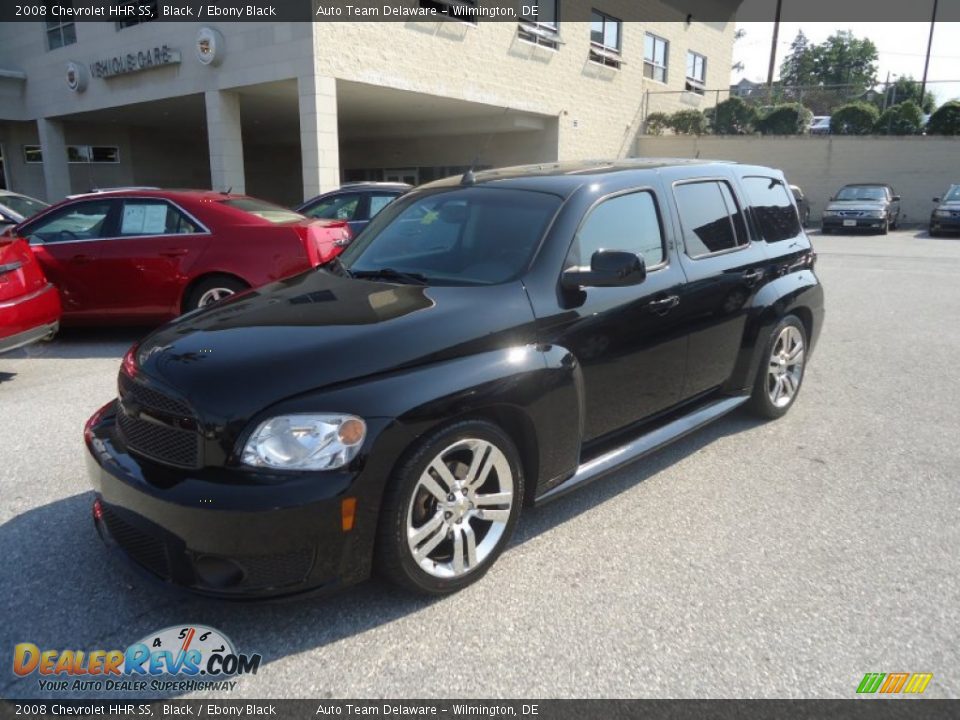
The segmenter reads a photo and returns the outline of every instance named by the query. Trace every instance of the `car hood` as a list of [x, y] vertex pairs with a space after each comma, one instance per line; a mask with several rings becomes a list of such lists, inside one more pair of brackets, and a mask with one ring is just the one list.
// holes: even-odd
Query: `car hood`
[[942, 202], [937, 206], [936, 210], [947, 210], [956, 211], [960, 210], [960, 199], [955, 201], [950, 201]]
[[886, 201], [831, 201], [827, 206], [826, 210], [886, 210], [889, 203]]
[[245, 419], [274, 403], [310, 391], [371, 376], [469, 354], [531, 342], [534, 337], [533, 313], [521, 282], [479, 287], [421, 286], [351, 279], [317, 269], [231, 298], [212, 307], [188, 314], [154, 332], [141, 343], [137, 352], [138, 371], [148, 383], [162, 386], [188, 401], [203, 420], [218, 423]]

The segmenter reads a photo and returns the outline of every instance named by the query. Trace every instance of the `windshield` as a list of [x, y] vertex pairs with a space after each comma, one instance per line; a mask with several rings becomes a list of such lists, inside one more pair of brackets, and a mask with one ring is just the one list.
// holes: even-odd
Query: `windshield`
[[886, 200], [886, 190], [881, 186], [848, 186], [841, 189], [836, 196], [836, 200], [856, 200], [879, 201]]
[[49, 206], [49, 205], [40, 201], [21, 195], [8, 195], [4, 196], [0, 196], [0, 203], [24, 218], [27, 218], [32, 216]]
[[960, 185], [953, 185], [950, 189], [946, 194], [943, 199], [944, 202], [951, 201], [960, 201]]
[[303, 215], [274, 204], [252, 198], [232, 198], [221, 201], [224, 205], [238, 209], [275, 224], [298, 221], [305, 219]]
[[420, 195], [407, 202], [399, 200], [378, 215], [361, 235], [341, 254], [341, 263], [351, 273], [358, 276], [378, 275], [390, 281], [403, 281], [414, 276], [427, 283], [453, 285], [485, 285], [505, 282], [516, 277], [525, 269], [546, 228], [561, 204], [560, 197], [539, 192], [476, 187]]

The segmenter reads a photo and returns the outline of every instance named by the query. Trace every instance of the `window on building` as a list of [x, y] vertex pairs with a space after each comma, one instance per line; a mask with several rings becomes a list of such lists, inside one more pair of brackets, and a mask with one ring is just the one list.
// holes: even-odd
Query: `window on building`
[[435, 9], [437, 13], [450, 17], [469, 24], [476, 24], [477, 20], [476, 9], [477, 11], [478, 0], [419, 0], [419, 7]]
[[591, 37], [590, 60], [610, 67], [619, 68], [622, 64], [621, 52], [622, 48], [622, 21], [597, 10], [592, 10], [591, 15]]
[[37, 145], [24, 145], [23, 150], [24, 162], [27, 164], [38, 164], [43, 162], [42, 155], [41, 146]]
[[[74, 22], [70, 21], [62, 21], [57, 19], [45, 21], [45, 30], [48, 50], [52, 50], [76, 43], [76, 30]], [[60, 0], [55, 4], [63, 8], [73, 8], [73, 0]], [[52, 14], [51, 7], [54, 3], [48, 3], [47, 8], [47, 15], [49, 18]]]
[[578, 231], [565, 266], [588, 267], [594, 253], [600, 249], [633, 252], [643, 258], [647, 268], [659, 266], [665, 259], [665, 253], [659, 213], [653, 194], [645, 190], [622, 195], [603, 201], [591, 212]]
[[687, 57], [686, 78], [685, 90], [699, 94], [704, 94], [706, 86], [706, 73], [707, 57], [692, 51], [688, 51]]
[[559, 31], [559, 0], [533, 0], [528, 3], [524, 3], [521, 7], [529, 13], [521, 17], [518, 31], [520, 39], [554, 49], [560, 46]]
[[743, 183], [759, 232], [767, 242], [777, 242], [797, 237], [802, 231], [797, 211], [789, 195], [788, 190], [779, 179], [766, 177], [744, 177]]
[[748, 237], [742, 212], [735, 199], [728, 183], [724, 181], [704, 181], [678, 185], [674, 190], [683, 229], [683, 236], [686, 253], [693, 258], [731, 250], [748, 243]]
[[68, 145], [67, 148], [67, 157], [69, 163], [90, 163], [113, 164], [119, 163], [119, 148], [115, 146]]
[[136, 0], [136, 2], [130, 1], [131, 2], [116, 3], [115, 7], [121, 6], [130, 8], [125, 19], [116, 21], [116, 29], [119, 30], [157, 19], [159, 15], [158, 6], [158, 0]]
[[655, 35], [648, 33], [645, 36], [644, 61], [644, 77], [663, 83], [667, 83], [667, 77], [669, 50], [669, 45], [668, 41]]

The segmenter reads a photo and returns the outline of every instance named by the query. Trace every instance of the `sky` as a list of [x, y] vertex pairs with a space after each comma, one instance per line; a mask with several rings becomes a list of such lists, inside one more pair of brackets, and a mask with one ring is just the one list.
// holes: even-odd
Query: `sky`
[[[888, 70], [892, 75], [912, 75], [917, 80], [922, 79], [924, 60], [930, 29], [929, 22], [865, 22], [847, 23], [825, 22], [782, 22], [780, 28], [776, 64], [778, 77], [780, 65], [798, 31], [802, 29], [812, 43], [820, 43], [836, 31], [851, 30], [857, 38], [870, 38], [878, 48], [878, 76], [881, 82], [885, 81]], [[928, 89], [935, 94], [938, 104], [960, 96], [960, 22], [938, 22], [935, 27], [928, 80]], [[752, 81], [766, 82], [774, 23], [744, 22], [736, 26], [747, 33], [734, 44], [733, 63], [744, 62], [744, 71], [733, 71], [731, 84], [745, 77]]]

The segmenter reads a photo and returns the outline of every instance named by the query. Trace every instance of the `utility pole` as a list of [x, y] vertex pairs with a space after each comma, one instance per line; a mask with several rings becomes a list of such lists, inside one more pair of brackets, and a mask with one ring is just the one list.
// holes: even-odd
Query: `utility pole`
[[773, 33], [769, 66], [767, 83], [768, 89], [768, 103], [772, 104], [773, 86], [776, 56], [781, 18], [782, 6], [783, 0], [777, 0], [776, 10]]
[[934, 0], [933, 7], [933, 11], [930, 28], [930, 31], [926, 56], [919, 103], [922, 109], [924, 104], [928, 73], [936, 20], [938, 5], [938, 0]]

